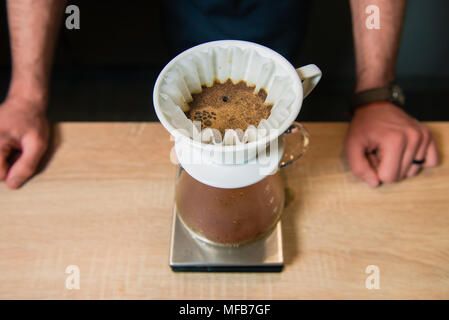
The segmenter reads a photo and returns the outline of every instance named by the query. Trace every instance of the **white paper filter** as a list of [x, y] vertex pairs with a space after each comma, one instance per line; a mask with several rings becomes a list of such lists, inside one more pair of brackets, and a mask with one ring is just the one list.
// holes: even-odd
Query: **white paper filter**
[[[293, 102], [298, 98], [292, 87], [292, 82], [286, 71], [273, 60], [262, 56], [254, 49], [249, 47], [244, 49], [236, 47], [210, 47], [197, 50], [177, 61], [167, 72], [162, 83], [159, 98], [161, 109], [172, 126], [191, 138], [198, 139], [203, 143], [231, 145], [248, 143], [263, 137], [272, 129], [277, 129], [282, 126], [290, 113]], [[230, 78], [234, 83], [244, 79], [248, 85], [255, 85], [256, 94], [261, 88], [265, 88], [268, 94], [265, 102], [274, 104], [270, 116], [259, 123], [258, 128], [251, 126], [244, 131], [228, 129], [223, 138], [218, 131], [206, 127], [201, 133], [201, 128], [194, 125], [191, 120], [187, 118], [184, 112], [188, 110], [188, 103], [193, 100], [191, 94], [201, 92], [201, 85], [211, 86], [215, 79], [223, 82]]]

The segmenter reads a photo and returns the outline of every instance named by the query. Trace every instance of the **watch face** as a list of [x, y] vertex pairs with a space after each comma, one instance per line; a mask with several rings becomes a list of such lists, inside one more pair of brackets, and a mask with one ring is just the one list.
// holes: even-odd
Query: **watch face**
[[393, 100], [402, 106], [404, 105], [405, 101], [405, 97], [401, 89], [398, 85], [394, 85], [392, 86], [392, 90], [391, 92]]

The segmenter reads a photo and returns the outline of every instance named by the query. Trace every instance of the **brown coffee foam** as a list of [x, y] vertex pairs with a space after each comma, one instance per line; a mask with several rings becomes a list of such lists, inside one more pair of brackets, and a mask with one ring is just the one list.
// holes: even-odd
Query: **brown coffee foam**
[[257, 127], [262, 119], [267, 119], [270, 115], [273, 104], [264, 103], [268, 93], [262, 87], [257, 94], [254, 92], [255, 86], [249, 86], [244, 80], [234, 83], [229, 79], [223, 83], [215, 80], [212, 86], [202, 86], [202, 92], [192, 95], [193, 100], [188, 103], [189, 109], [185, 114], [191, 121], [200, 121], [202, 130], [206, 128], [218, 129], [223, 137], [227, 129], [240, 129], [244, 131], [251, 125]]

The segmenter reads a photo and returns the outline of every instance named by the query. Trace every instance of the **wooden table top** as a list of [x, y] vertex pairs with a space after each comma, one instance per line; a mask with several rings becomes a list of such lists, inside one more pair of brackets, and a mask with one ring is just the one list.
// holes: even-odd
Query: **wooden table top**
[[[305, 123], [311, 133], [311, 145], [307, 155], [295, 165], [285, 168], [286, 183], [293, 197], [283, 215], [284, 255], [286, 265], [282, 273], [173, 273], [168, 264], [176, 166], [168, 160], [172, 144], [168, 134], [159, 123], [62, 123], [55, 126], [54, 154], [45, 168], [20, 190], [13, 191], [0, 184], [0, 298], [51, 299], [245, 299], [419, 298], [449, 298], [449, 123], [428, 123], [436, 137], [441, 155], [441, 165], [403, 182], [372, 189], [352, 175], [342, 157], [342, 143], [347, 123]], [[365, 269], [371, 265], [378, 266], [380, 289], [367, 289], [365, 284], [368, 276]], [[71, 265], [79, 267], [80, 289], [66, 289], [66, 280], [75, 274], [66, 268]]]

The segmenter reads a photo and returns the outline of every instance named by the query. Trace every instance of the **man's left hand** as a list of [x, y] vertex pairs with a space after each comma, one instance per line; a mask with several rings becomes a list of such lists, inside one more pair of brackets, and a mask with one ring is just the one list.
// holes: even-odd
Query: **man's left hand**
[[417, 174], [422, 167], [434, 167], [438, 165], [438, 154], [435, 142], [429, 129], [395, 105], [389, 102], [376, 102], [361, 107], [356, 110], [345, 139], [345, 150], [350, 167], [354, 174], [362, 179], [374, 188], [382, 182], [390, 183], [399, 181], [407, 177], [411, 177]]

